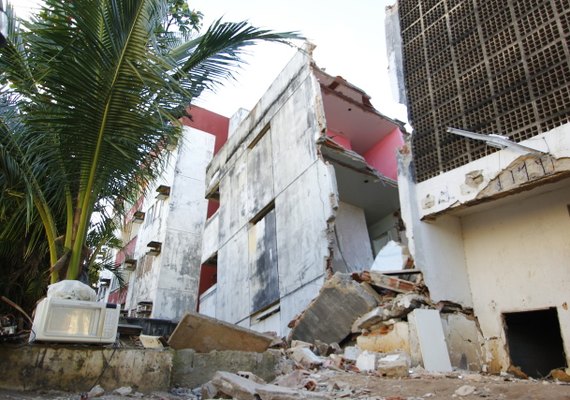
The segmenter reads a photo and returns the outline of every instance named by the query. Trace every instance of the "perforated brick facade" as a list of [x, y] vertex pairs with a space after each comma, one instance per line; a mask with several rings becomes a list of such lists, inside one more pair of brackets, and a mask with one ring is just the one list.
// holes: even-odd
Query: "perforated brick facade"
[[413, 140], [416, 180], [422, 181], [486, 155], [495, 150], [480, 142], [451, 135], [446, 132], [447, 127], [456, 127], [481, 133], [495, 133], [505, 135], [518, 142], [529, 138], [570, 121], [570, 2], [566, 0], [398, 0], [403, 44], [405, 80], [410, 118], [415, 130]]

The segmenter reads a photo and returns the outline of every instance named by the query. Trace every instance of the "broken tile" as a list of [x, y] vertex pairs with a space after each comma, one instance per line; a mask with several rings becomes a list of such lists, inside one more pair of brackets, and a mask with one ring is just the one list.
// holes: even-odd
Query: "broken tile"
[[140, 335], [139, 334], [139, 339], [145, 349], [146, 348], [162, 349], [165, 347], [164, 346], [161, 341], [161, 337], [160, 336]]
[[289, 338], [313, 343], [317, 339], [327, 343], [340, 342], [350, 334], [352, 325], [358, 316], [363, 314], [378, 306], [379, 296], [366, 289], [366, 285], [355, 282], [348, 274], [337, 273], [331, 278], [326, 280], [318, 296], [306, 309], [296, 321], [295, 325], [292, 329]]
[[207, 353], [213, 350], [234, 350], [254, 352], [260, 353], [265, 351], [273, 341], [273, 337], [268, 335], [263, 334], [196, 313], [187, 313], [180, 321], [178, 325], [170, 337], [168, 344], [175, 350], [184, 349], [192, 349], [200, 353]]

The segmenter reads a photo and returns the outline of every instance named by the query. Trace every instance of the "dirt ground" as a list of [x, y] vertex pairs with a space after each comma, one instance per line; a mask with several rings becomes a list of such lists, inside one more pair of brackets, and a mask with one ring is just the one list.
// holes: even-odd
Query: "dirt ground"
[[[384, 378], [369, 374], [332, 371], [320, 371], [310, 376], [317, 384], [316, 391], [329, 394], [331, 399], [388, 400], [414, 400], [461, 399], [470, 400], [477, 399], [500, 400], [505, 399], [534, 400], [570, 400], [570, 384], [544, 380], [521, 380], [506, 376], [497, 376], [466, 373], [457, 373], [446, 375], [435, 375], [413, 374], [407, 378], [394, 379]], [[199, 400], [198, 391], [180, 389], [170, 392], [158, 392], [147, 394], [133, 393], [127, 396], [108, 393], [96, 398], [103, 400], [139, 399], [144, 400]], [[81, 393], [43, 392], [19, 392], [0, 390], [0, 399], [13, 400], [33, 399], [64, 400], [81, 400]]]

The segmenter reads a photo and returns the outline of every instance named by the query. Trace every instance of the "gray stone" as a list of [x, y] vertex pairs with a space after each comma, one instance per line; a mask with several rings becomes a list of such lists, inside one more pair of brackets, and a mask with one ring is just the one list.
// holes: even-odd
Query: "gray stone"
[[118, 395], [125, 396], [130, 395], [133, 391], [133, 389], [129, 386], [124, 386], [126, 387], [121, 387], [114, 390], [113, 393], [120, 394]]
[[88, 393], [88, 398], [93, 398], [102, 396], [105, 392], [105, 390], [99, 385], [95, 385]]

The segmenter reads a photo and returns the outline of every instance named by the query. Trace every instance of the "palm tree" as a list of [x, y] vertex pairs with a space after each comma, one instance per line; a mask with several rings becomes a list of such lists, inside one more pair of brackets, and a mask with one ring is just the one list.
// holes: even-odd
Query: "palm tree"
[[115, 200], [129, 198], [160, 172], [164, 144], [176, 140], [181, 133], [179, 119], [190, 102], [203, 91], [232, 78], [242, 60], [243, 50], [259, 41], [283, 41], [300, 37], [292, 32], [278, 33], [253, 27], [246, 22], [230, 23], [218, 20], [200, 36], [189, 38], [159, 28], [168, 15], [168, 1], [161, 0], [47, 0], [41, 12], [21, 29], [11, 20], [6, 37], [6, 45], [0, 49], [0, 84], [4, 85], [0, 119], [0, 246], [22, 236], [23, 226], [26, 245], [19, 252], [28, 254], [48, 248], [51, 282], [63, 278], [76, 279], [83, 265], [89, 262], [86, 240], [95, 207], [121, 203]]

